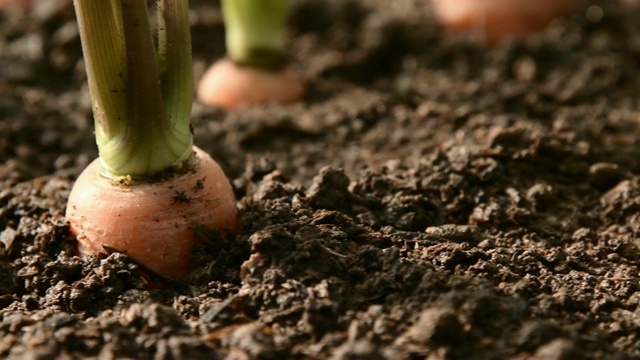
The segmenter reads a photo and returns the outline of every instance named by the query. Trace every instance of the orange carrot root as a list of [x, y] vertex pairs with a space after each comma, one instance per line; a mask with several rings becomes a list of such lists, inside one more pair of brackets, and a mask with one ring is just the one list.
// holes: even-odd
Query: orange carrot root
[[197, 91], [197, 98], [203, 103], [210, 106], [218, 106], [228, 110], [233, 110], [243, 106], [258, 106], [270, 103], [281, 103], [286, 104], [298, 102], [304, 97], [305, 89], [302, 80], [286, 69], [278, 71], [270, 71], [239, 65], [226, 58], [218, 61], [205, 73], [199, 84]]
[[194, 226], [204, 226], [212, 229], [235, 233], [238, 229], [238, 225], [234, 195], [228, 180], [220, 167], [208, 154], [194, 147], [198, 160], [192, 171], [160, 182], [123, 185], [100, 174], [101, 168], [99, 159], [90, 164], [78, 178], [71, 192], [66, 213], [72, 233], [77, 236], [80, 254], [84, 256], [104, 253], [105, 245], [127, 254], [159, 274], [180, 279], [190, 272], [191, 250], [200, 240], [194, 237]]
[[554, 19], [567, 13], [579, 6], [586, 3], [586, 0], [491, 0], [432, 0], [433, 7], [436, 15], [445, 28], [453, 32], [467, 31], [479, 33], [485, 41], [491, 44], [501, 43], [511, 38], [522, 37], [545, 29]]
[[35, 4], [39, 2], [42, 2], [44, 0], [0, 0], [0, 8], [3, 8], [9, 6], [21, 6], [22, 8], [29, 9]]

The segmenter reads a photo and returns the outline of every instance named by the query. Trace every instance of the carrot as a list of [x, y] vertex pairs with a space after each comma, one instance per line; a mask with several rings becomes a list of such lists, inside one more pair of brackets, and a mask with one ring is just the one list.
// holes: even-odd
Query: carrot
[[155, 49], [150, 28], [146, 1], [114, 0], [76, 0], [74, 4], [77, 15], [94, 113], [96, 139], [100, 156], [83, 171], [72, 188], [66, 212], [71, 231], [77, 238], [81, 256], [94, 255], [112, 249], [125, 253], [158, 274], [178, 278], [184, 277], [189, 271], [191, 250], [200, 240], [195, 237], [194, 228], [202, 226], [228, 233], [236, 233], [238, 226], [234, 197], [231, 186], [220, 167], [205, 153], [194, 146], [189, 120], [192, 97], [190, 38], [187, 0], [158, 0], [158, 45]]
[[243, 106], [257, 106], [273, 102], [287, 104], [296, 102], [302, 99], [305, 91], [304, 84], [297, 76], [287, 69], [273, 70], [264, 70], [260, 68], [240, 65], [227, 58], [224, 58], [216, 62], [204, 75], [198, 84], [197, 95], [200, 102], [214, 106], [219, 106], [228, 110], [233, 110]]
[[233, 110], [242, 106], [258, 106], [269, 103], [293, 103], [301, 100], [305, 92], [304, 82], [286, 67], [285, 52], [284, 23], [288, 6], [288, 0], [222, 0], [222, 7], [226, 30], [227, 57], [215, 62], [202, 77], [197, 89], [197, 98], [204, 104], [221, 107], [227, 110]]
[[586, 0], [538, 0], [534, 1], [528, 0], [432, 0], [432, 5], [437, 18], [445, 28], [453, 32], [468, 31], [478, 33], [487, 43], [497, 44], [513, 38], [519, 38], [545, 29], [554, 19], [567, 13], [586, 2]]
[[232, 189], [220, 166], [201, 150], [196, 149], [191, 166], [182, 173], [162, 181], [125, 184], [101, 175], [102, 166], [98, 160], [89, 165], [76, 181], [68, 202], [66, 216], [70, 223], [71, 231], [78, 236], [79, 250], [82, 255], [92, 255], [105, 251], [105, 245], [123, 252], [160, 274], [180, 278], [188, 274], [191, 250], [200, 240], [194, 236], [194, 225], [235, 232], [238, 226]]
[[33, 4], [34, 3], [38, 1], [39, 0], [0, 0], [0, 8], [3, 8], [9, 6], [20, 6], [24, 8], [30, 8]]

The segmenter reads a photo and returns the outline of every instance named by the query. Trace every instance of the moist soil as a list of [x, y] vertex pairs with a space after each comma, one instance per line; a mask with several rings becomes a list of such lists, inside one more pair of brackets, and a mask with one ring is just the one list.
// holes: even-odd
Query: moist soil
[[[241, 229], [236, 237], [226, 239], [211, 231], [199, 231], [206, 241], [195, 253], [192, 273], [181, 281], [156, 276], [119, 251], [95, 258], [76, 257], [76, 242], [63, 215], [70, 189], [81, 171], [96, 155], [90, 102], [71, 2], [60, 0], [31, 10], [5, 9], [0, 15], [0, 358], [209, 358], [245, 359], [640, 358], [640, 136], [640, 35], [639, 10], [607, 0], [555, 22], [542, 34], [489, 49], [475, 37], [451, 37], [438, 27], [426, 0], [293, 0], [287, 29], [290, 64], [308, 83], [308, 94], [303, 103], [226, 112], [193, 103], [194, 142], [217, 159], [230, 178], [237, 196]], [[217, 1], [192, 1], [194, 75], [197, 79], [211, 62], [224, 55], [224, 29]]]

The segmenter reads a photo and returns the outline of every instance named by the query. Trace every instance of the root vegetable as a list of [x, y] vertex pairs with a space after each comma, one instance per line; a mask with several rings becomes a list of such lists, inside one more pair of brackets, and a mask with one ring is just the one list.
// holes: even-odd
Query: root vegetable
[[83, 256], [105, 252], [104, 245], [123, 252], [160, 274], [180, 279], [189, 273], [191, 249], [201, 240], [194, 237], [194, 227], [199, 226], [235, 233], [238, 227], [234, 196], [230, 185], [220, 166], [201, 150], [197, 148], [187, 168], [163, 181], [125, 184], [101, 175], [102, 168], [98, 159], [87, 167], [77, 180], [69, 198], [66, 215], [72, 231], [78, 238], [79, 250]]
[[265, 70], [260, 68], [240, 65], [227, 58], [218, 61], [208, 70], [200, 81], [197, 92], [199, 101], [209, 105], [218, 106], [228, 110], [233, 110], [243, 106], [257, 106], [269, 103], [281, 103], [285, 104], [294, 103], [301, 100], [304, 95], [305, 90], [303, 82], [297, 76], [287, 69], [273, 70]]
[[198, 100], [207, 105], [221, 107], [227, 110], [233, 110], [242, 106], [258, 106], [270, 103], [293, 103], [301, 100], [305, 92], [304, 82], [286, 67], [284, 25], [289, 0], [222, 0], [222, 7], [226, 30], [227, 58], [222, 59], [213, 64], [200, 81], [197, 91]]
[[205, 153], [194, 146], [189, 120], [192, 98], [191, 50], [187, 0], [158, 0], [158, 45], [156, 49], [151, 34], [146, 0], [74, 0], [77, 15], [94, 113], [95, 131], [100, 157], [85, 169], [72, 188], [66, 214], [72, 233], [77, 236], [80, 255], [97, 254], [112, 249], [125, 253], [158, 274], [176, 278], [184, 277], [190, 271], [191, 251], [200, 240], [195, 237], [194, 228], [205, 227], [225, 233], [235, 233], [238, 227], [233, 191], [221, 168]]
[[34, 3], [40, 1], [38, 0], [0, 0], [0, 8], [4, 8], [10, 6], [20, 6], [24, 8], [30, 8]]
[[486, 41], [493, 44], [500, 43], [512, 38], [522, 37], [545, 29], [554, 19], [567, 13], [579, 6], [586, 3], [586, 0], [539, 0], [535, 1], [529, 0], [431, 0], [438, 19], [447, 29], [455, 32], [468, 31], [477, 33]]

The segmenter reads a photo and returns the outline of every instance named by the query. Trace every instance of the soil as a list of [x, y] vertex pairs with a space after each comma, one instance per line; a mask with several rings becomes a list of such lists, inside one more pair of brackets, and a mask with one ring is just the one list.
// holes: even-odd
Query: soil
[[[437, 26], [426, 0], [293, 0], [288, 27], [291, 66], [308, 79], [309, 93], [304, 103], [225, 112], [193, 103], [194, 142], [216, 158], [231, 178], [237, 197], [242, 230], [234, 239], [206, 232], [207, 242], [196, 252], [193, 270], [185, 280], [158, 279], [121, 252], [97, 258], [79, 258], [63, 212], [73, 181], [97, 153], [92, 133], [92, 118], [77, 29], [69, 0], [39, 4], [29, 13], [16, 9], [3, 10], [0, 19], [0, 358], [225, 358], [229, 359], [610, 358], [640, 358], [640, 97], [640, 26], [638, 9], [606, 0], [556, 22], [542, 34], [489, 49], [471, 37], [451, 37]], [[217, 2], [192, 1], [194, 75], [197, 79], [211, 62], [224, 55], [223, 27]]]

